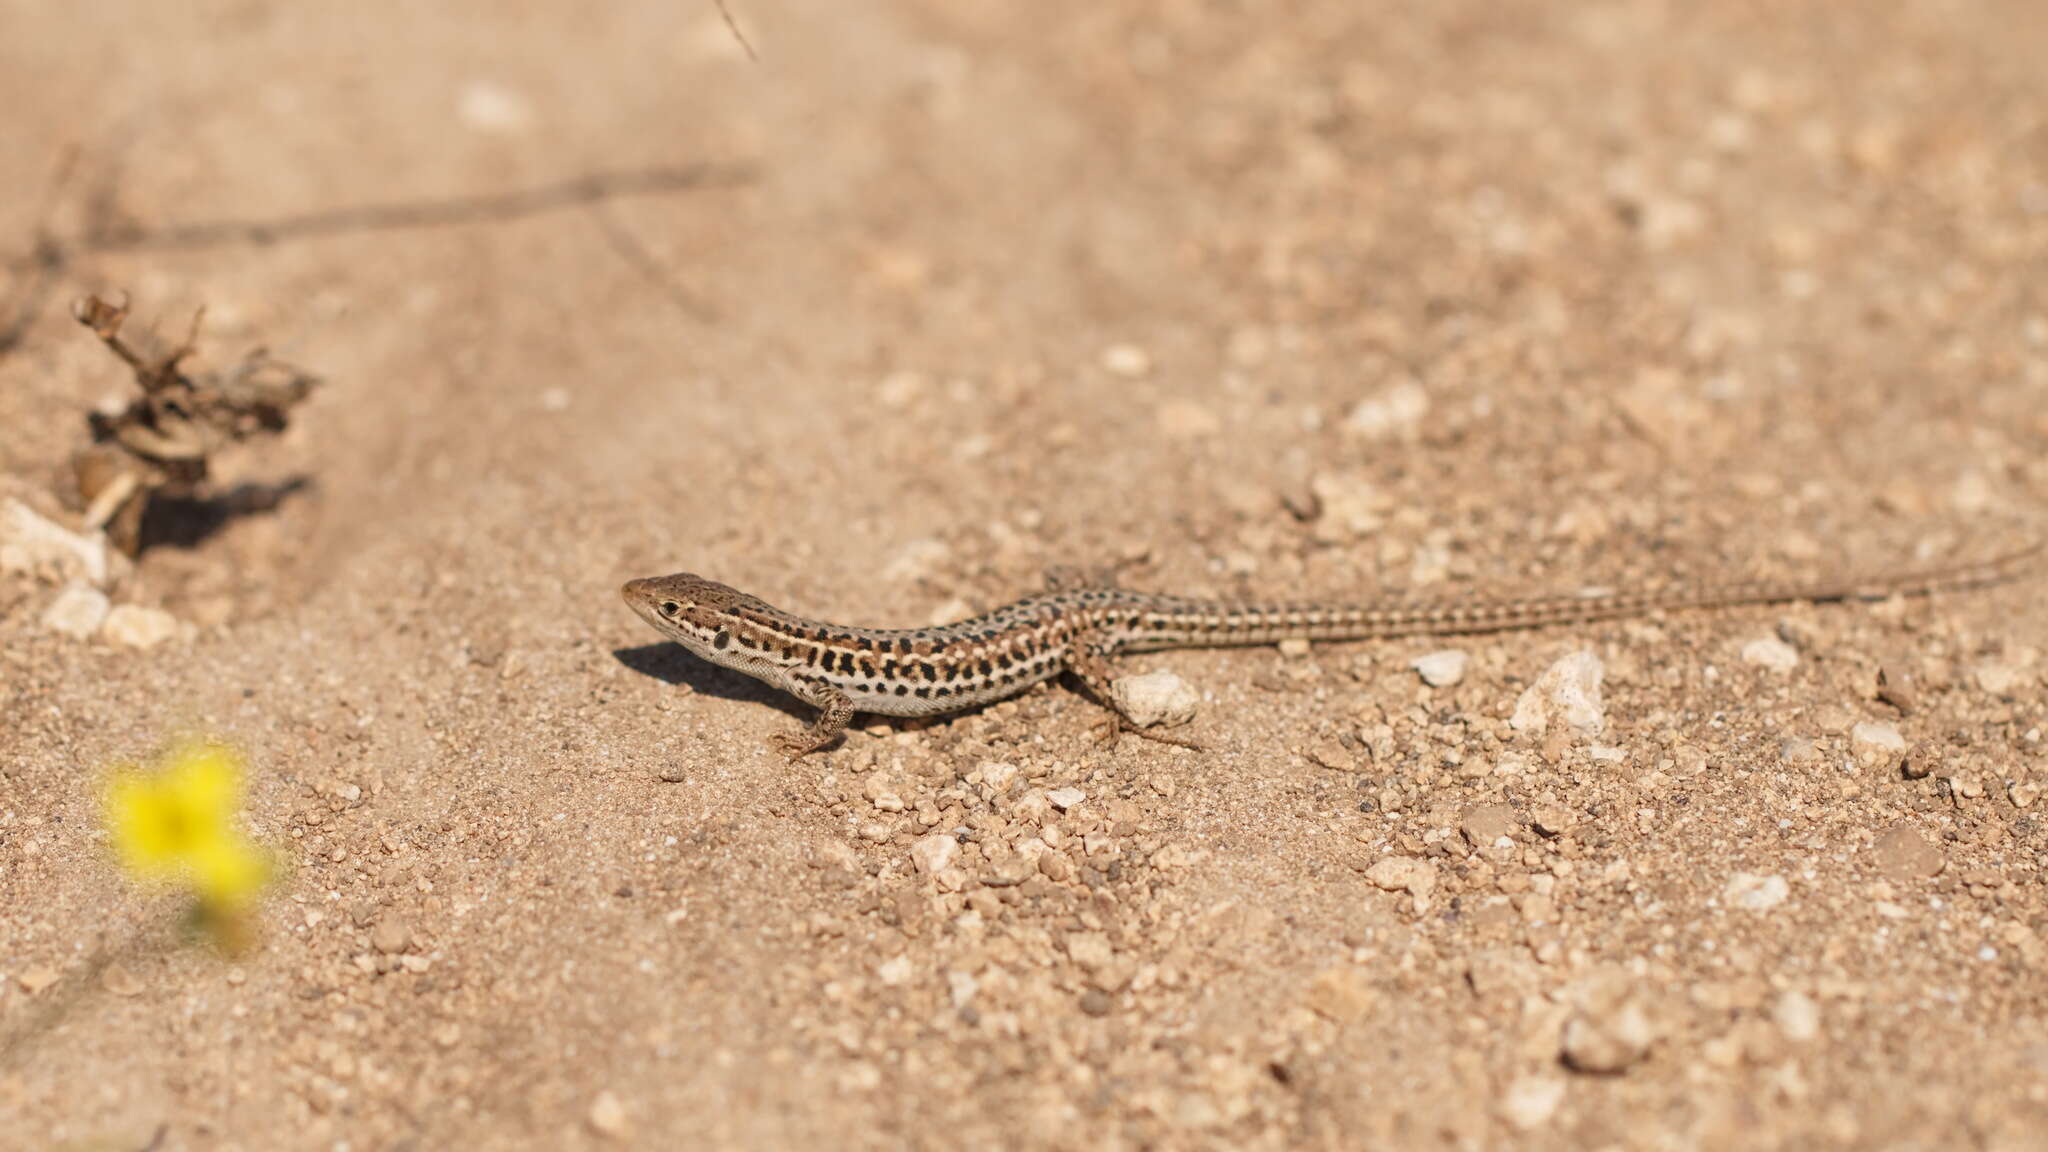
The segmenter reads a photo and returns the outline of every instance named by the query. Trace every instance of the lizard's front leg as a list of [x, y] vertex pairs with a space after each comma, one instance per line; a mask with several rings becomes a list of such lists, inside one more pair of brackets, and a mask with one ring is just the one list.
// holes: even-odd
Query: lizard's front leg
[[1129, 732], [1148, 740], [1194, 750], [1201, 750], [1201, 745], [1191, 739], [1154, 731], [1138, 724], [1119, 705], [1111, 687], [1113, 680], [1112, 649], [1106, 637], [1091, 630], [1073, 636], [1068, 657], [1068, 669], [1080, 680], [1090, 696], [1113, 714], [1106, 737], [1106, 742], [1113, 742], [1120, 733]]
[[807, 702], [820, 708], [819, 716], [802, 732], [778, 734], [770, 739], [773, 747], [785, 754], [792, 765], [804, 756], [827, 747], [839, 739], [851, 720], [854, 710], [851, 699], [842, 691], [828, 684], [820, 684], [798, 695]]

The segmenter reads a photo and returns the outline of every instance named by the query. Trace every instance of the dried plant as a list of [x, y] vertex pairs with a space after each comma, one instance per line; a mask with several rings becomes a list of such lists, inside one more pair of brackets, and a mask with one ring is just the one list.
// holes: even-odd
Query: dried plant
[[204, 309], [196, 312], [185, 340], [167, 348], [150, 335], [140, 349], [121, 334], [129, 307], [90, 296], [75, 305], [72, 314], [132, 369], [142, 394], [117, 413], [93, 412], [88, 419], [93, 443], [73, 456], [73, 472], [87, 527], [104, 527], [114, 545], [132, 557], [140, 550], [142, 522], [150, 500], [159, 493], [188, 497], [203, 492], [212, 456], [224, 445], [284, 430], [292, 408], [308, 397], [318, 378], [275, 359], [258, 347], [225, 371], [189, 375], [181, 365], [195, 350]]

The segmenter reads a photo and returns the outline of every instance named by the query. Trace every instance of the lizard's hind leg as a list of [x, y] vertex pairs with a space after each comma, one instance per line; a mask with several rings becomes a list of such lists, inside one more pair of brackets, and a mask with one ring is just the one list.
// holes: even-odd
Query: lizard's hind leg
[[1073, 637], [1068, 670], [1081, 682], [1087, 693], [1112, 714], [1097, 741], [1114, 746], [1121, 734], [1130, 733], [1147, 740], [1197, 751], [1203, 746], [1191, 739], [1153, 730], [1135, 722], [1120, 706], [1112, 690], [1113, 670], [1109, 647], [1098, 634], [1084, 632]]

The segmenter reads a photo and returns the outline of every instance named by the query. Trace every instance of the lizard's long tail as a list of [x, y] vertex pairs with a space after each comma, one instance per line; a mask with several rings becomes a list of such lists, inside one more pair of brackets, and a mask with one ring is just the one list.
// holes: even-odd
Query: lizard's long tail
[[1361, 640], [1420, 634], [1448, 635], [1505, 631], [1636, 616], [1658, 611], [1793, 602], [1832, 602], [1934, 594], [2006, 582], [2019, 576], [2042, 557], [2047, 541], [1989, 560], [1871, 578], [1690, 584], [1639, 591], [1600, 590], [1509, 599], [1455, 598], [1400, 600], [1371, 605], [1245, 602], [1153, 599], [1122, 647], [1131, 651], [1165, 648], [1268, 644], [1295, 637], [1321, 641]]

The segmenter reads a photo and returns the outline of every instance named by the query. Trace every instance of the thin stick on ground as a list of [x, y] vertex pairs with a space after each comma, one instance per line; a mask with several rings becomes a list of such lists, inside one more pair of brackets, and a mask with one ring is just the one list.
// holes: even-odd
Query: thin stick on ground
[[724, 0], [712, 0], [731, 33], [744, 49], [751, 62], [758, 63], [759, 59], [751, 44], [743, 34]]

